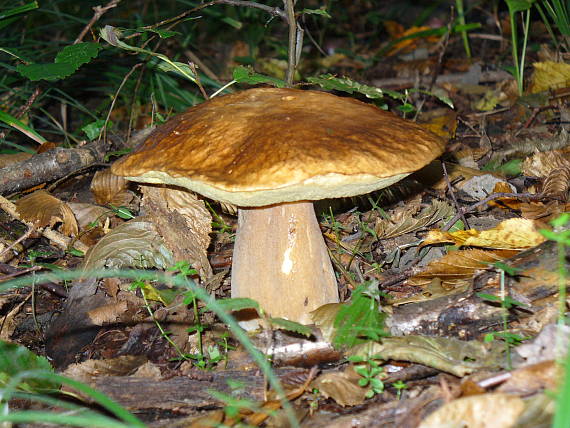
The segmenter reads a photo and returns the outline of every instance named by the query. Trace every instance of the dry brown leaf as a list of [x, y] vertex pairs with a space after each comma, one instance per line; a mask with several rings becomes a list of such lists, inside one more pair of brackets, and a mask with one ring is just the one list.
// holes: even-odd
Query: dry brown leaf
[[531, 93], [536, 93], [554, 89], [566, 88], [570, 86], [570, 64], [551, 61], [547, 61], [543, 62], [537, 62], [533, 64], [534, 70], [531, 80], [530, 88], [529, 89]]
[[556, 390], [560, 379], [563, 379], [564, 374], [561, 367], [553, 360], [547, 360], [535, 364], [531, 364], [510, 372], [510, 378], [497, 389], [497, 392], [527, 396], [546, 390]]
[[17, 211], [23, 219], [33, 223], [38, 227], [42, 228], [47, 226], [52, 227], [58, 223], [62, 223], [61, 230], [62, 233], [69, 236], [75, 236], [78, 232], [78, 226], [74, 215], [71, 209], [66, 203], [51, 195], [46, 190], [40, 190], [23, 197], [16, 202]]
[[446, 404], [424, 419], [418, 428], [466, 427], [473, 428], [509, 428], [515, 426], [516, 421], [526, 408], [524, 402], [520, 397], [504, 394], [494, 393], [488, 394], [471, 396], [458, 399]]
[[396, 209], [389, 220], [378, 218], [374, 227], [374, 229], [379, 239], [392, 238], [404, 234], [417, 231], [430, 225], [444, 218], [453, 216], [453, 208], [446, 202], [438, 200], [434, 200], [429, 206], [425, 208], [418, 214], [414, 213], [407, 206]]
[[110, 168], [96, 172], [91, 182], [90, 189], [94, 196], [97, 203], [103, 205], [126, 206], [132, 201], [134, 197], [133, 193], [128, 190], [129, 181], [122, 177], [117, 176], [111, 173]]
[[146, 356], [134, 356], [126, 355], [115, 358], [102, 360], [88, 360], [81, 363], [72, 364], [64, 371], [64, 375], [76, 380], [92, 385], [97, 377], [106, 376], [116, 376], [127, 375], [147, 361]]
[[207, 258], [207, 249], [210, 243], [211, 223], [211, 216], [204, 204], [193, 192], [158, 186], [141, 186], [143, 197], [142, 205], [146, 210], [147, 214], [146, 218], [156, 225], [158, 232], [163, 238], [166, 246], [172, 251], [175, 261], [188, 261], [200, 274], [203, 279], [207, 279], [213, 274]]
[[570, 187], [570, 164], [566, 165], [566, 166], [552, 170], [548, 176], [545, 179], [543, 183], [542, 193], [546, 196], [560, 198], [558, 199], [566, 200], [567, 198], [568, 191]]
[[570, 162], [567, 158], [568, 154], [559, 150], [550, 150], [552, 151], [538, 152], [526, 158], [521, 165], [521, 171], [526, 176], [540, 178], [546, 178], [553, 170], [561, 168], [566, 168], [570, 166]]
[[342, 406], [353, 406], [361, 404], [365, 401], [367, 389], [358, 385], [358, 381], [361, 377], [348, 367], [344, 372], [328, 372], [321, 375], [310, 385], [316, 387], [325, 398], [331, 398], [337, 403]]
[[476, 270], [485, 269], [490, 264], [511, 257], [519, 252], [518, 250], [502, 250], [488, 251], [477, 249], [472, 250], [454, 251], [441, 258], [430, 263], [425, 270], [409, 279], [407, 283], [412, 285], [423, 286], [429, 283], [435, 278], [440, 278], [443, 284], [471, 277]]
[[481, 231], [474, 229], [470, 229], [463, 231], [449, 232], [445, 232], [438, 230], [431, 230], [421, 245], [423, 246], [428, 245], [451, 242], [459, 246], [470, 246], [497, 249], [521, 250], [530, 248], [538, 245], [547, 239], [537, 231], [537, 226], [534, 220], [514, 218], [502, 222], [492, 229]]

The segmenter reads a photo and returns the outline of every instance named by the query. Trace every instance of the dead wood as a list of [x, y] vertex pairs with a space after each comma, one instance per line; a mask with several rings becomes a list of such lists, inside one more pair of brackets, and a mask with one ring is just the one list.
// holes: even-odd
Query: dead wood
[[92, 165], [103, 161], [105, 155], [108, 148], [108, 143], [102, 141], [100, 142], [91, 143], [81, 147], [70, 149], [66, 149], [58, 147], [43, 153], [35, 155], [28, 159], [18, 163], [0, 169], [0, 194], [8, 194], [25, 190], [43, 183], [50, 182], [67, 176]]

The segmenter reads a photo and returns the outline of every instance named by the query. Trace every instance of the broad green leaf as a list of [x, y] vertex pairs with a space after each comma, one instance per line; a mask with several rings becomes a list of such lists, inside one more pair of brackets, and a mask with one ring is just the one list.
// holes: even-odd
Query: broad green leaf
[[[105, 120], [101, 119], [92, 122], [82, 127], [81, 130], [86, 134], [88, 139], [91, 141], [99, 137], [103, 128], [105, 124]], [[107, 128], [110, 128], [112, 125], [112, 121], [107, 122]]]
[[[42, 370], [53, 373], [53, 369], [46, 358], [35, 354], [22, 346], [0, 341], [0, 387], [4, 388], [18, 375], [31, 370]], [[53, 392], [59, 389], [61, 383], [45, 378], [24, 378], [15, 385], [17, 390], [33, 393], [44, 392]]]
[[511, 14], [522, 11], [525, 11], [531, 8], [534, 1], [535, 0], [505, 0]]
[[215, 301], [227, 312], [231, 312], [238, 311], [246, 309], [254, 309], [258, 311], [260, 310], [259, 304], [255, 300], [248, 298], [229, 298], [227, 299], [220, 299]]
[[76, 65], [77, 68], [86, 63], [87, 63], [97, 56], [99, 51], [102, 47], [100, 44], [91, 42], [85, 42], [67, 46], [63, 50], [58, 53], [55, 59], [55, 63], [68, 63]]
[[70, 63], [50, 63], [46, 64], [28, 64], [30, 65], [19, 64], [16, 69], [24, 77], [32, 81], [45, 80], [57, 80], [62, 79], [71, 75], [76, 71], [78, 67]]
[[286, 82], [280, 79], [273, 77], [260, 74], [247, 67], [240, 66], [233, 69], [233, 79], [239, 83], [245, 83], [253, 85], [264, 83], [270, 84], [279, 88], [282, 88], [286, 86]]
[[311, 336], [312, 332], [311, 328], [302, 324], [282, 318], [270, 318], [270, 321], [273, 326], [274, 327], [303, 335], [307, 337]]
[[351, 94], [356, 93], [360, 93], [371, 99], [380, 99], [386, 96], [388, 96], [394, 99], [401, 100], [405, 98], [405, 95], [394, 91], [382, 89], [358, 83], [348, 78], [339, 78], [329, 74], [324, 74], [316, 77], [309, 77], [307, 81], [320, 86], [324, 89], [331, 90], [336, 90], [346, 92]]
[[318, 9], [304, 9], [300, 11], [300, 14], [311, 14], [323, 16], [327, 18], [332, 18], [324, 6]]

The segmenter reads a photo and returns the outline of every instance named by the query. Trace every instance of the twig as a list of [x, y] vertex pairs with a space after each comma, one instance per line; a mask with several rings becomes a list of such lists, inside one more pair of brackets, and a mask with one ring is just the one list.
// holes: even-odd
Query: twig
[[27, 231], [11, 244], [3, 250], [0, 253], [0, 260], [5, 261], [6, 261], [4, 257], [5, 254], [12, 249], [21, 242], [29, 237], [36, 229], [35, 227], [29, 227]]
[[288, 47], [288, 65], [286, 73], [286, 82], [288, 87], [292, 87], [293, 83], [297, 59], [296, 49], [297, 45], [297, 23], [295, 17], [293, 0], [283, 0], [287, 15], [288, 19], [289, 28]]
[[105, 13], [109, 10], [117, 6], [120, 0], [112, 0], [104, 6], [97, 6], [93, 7], [94, 13], [93, 17], [91, 19], [83, 29], [77, 37], [73, 44], [77, 44], [77, 43], [81, 42], [87, 33], [91, 28], [101, 17]]
[[[440, 229], [443, 231], [447, 231], [459, 220], [467, 213], [473, 211], [479, 207], [484, 205], [493, 200], [503, 198], [525, 198], [533, 200], [540, 199], [549, 198], [542, 194], [520, 193], [506, 193], [500, 192], [498, 193], [493, 193], [489, 195], [485, 198], [467, 207], [461, 208], [458, 209], [458, 213], [443, 227]], [[556, 199], [555, 197], [550, 199]]]
[[452, 198], [455, 207], [458, 213], [460, 213], [465, 226], [469, 229], [468, 223], [464, 215], [465, 214], [461, 212], [461, 208], [457, 200], [450, 181], [449, 178], [445, 164], [445, 162], [442, 162], [443, 175], [451, 198]]

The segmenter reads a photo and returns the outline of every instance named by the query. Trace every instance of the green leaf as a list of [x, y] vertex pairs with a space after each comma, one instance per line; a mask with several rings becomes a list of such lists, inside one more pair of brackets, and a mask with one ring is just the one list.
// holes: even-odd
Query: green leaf
[[45, 80], [51, 81], [65, 78], [73, 74], [78, 69], [75, 65], [68, 63], [50, 63], [46, 64], [28, 64], [30, 65], [19, 64], [16, 69], [22, 76], [32, 81]]
[[195, 80], [196, 76], [195, 71], [187, 64], [175, 61], [169, 62], [171, 63], [165, 62], [161, 62], [157, 64], [157, 68], [162, 71], [167, 72], [174, 72], [184, 77], [191, 75]]
[[379, 99], [388, 96], [394, 99], [401, 100], [405, 98], [405, 95], [394, 91], [381, 89], [373, 86], [364, 85], [347, 78], [338, 78], [330, 74], [324, 74], [316, 77], [309, 77], [306, 81], [320, 86], [324, 89], [329, 90], [334, 90], [346, 92], [351, 94], [356, 93], [360, 93], [371, 99]]
[[255, 300], [248, 298], [230, 298], [226, 299], [220, 299], [215, 301], [227, 312], [239, 311], [245, 309], [254, 309], [258, 311], [260, 310], [259, 304]]
[[34, 130], [19, 120], [9, 114], [4, 112], [0, 110], [0, 121], [1, 121], [25, 134], [32, 139], [38, 143], [42, 144], [47, 141], [43, 137]]
[[[27, 371], [34, 370], [44, 370], [53, 374], [53, 369], [46, 358], [37, 355], [22, 346], [0, 341], [0, 387], [5, 388], [15, 377]], [[18, 390], [33, 393], [44, 392], [53, 392], [59, 390], [60, 382], [45, 378], [29, 378], [23, 377], [15, 386]]]
[[312, 335], [312, 331], [310, 327], [303, 325], [299, 323], [282, 318], [270, 318], [270, 322], [274, 327], [296, 333], [309, 337]]
[[55, 63], [68, 63], [76, 65], [78, 67], [90, 61], [97, 56], [99, 51], [102, 47], [100, 44], [91, 42], [83, 42], [67, 46], [61, 51], [57, 55], [55, 59]]
[[57, 55], [54, 63], [42, 64], [19, 64], [16, 69], [23, 76], [32, 81], [43, 80], [57, 80], [65, 78], [71, 75], [82, 65], [89, 62], [92, 58], [96, 57], [101, 47], [98, 43], [86, 43], [88, 42], [67, 46], [61, 51]]
[[304, 9], [300, 11], [300, 14], [311, 14], [323, 16], [327, 18], [332, 18], [331, 16], [326, 9], [324, 6], [318, 9]]
[[384, 322], [386, 315], [380, 311], [377, 300], [368, 294], [368, 290], [378, 284], [372, 283], [365, 283], [353, 291], [350, 304], [342, 306], [335, 317], [334, 326], [336, 330], [333, 340], [333, 345], [337, 347], [346, 346], [352, 346], [365, 341], [374, 340], [378, 340], [382, 337], [388, 335], [384, 328]]
[[[105, 124], [105, 120], [99, 119], [86, 125], [80, 129], [86, 134], [88, 139], [92, 141], [100, 135]], [[112, 122], [110, 120], [107, 124], [108, 130], [112, 126]]]
[[253, 85], [265, 83], [270, 84], [276, 87], [281, 88], [285, 87], [286, 83], [284, 80], [273, 77], [260, 74], [247, 67], [240, 66], [233, 69], [233, 78], [236, 82], [241, 83], [245, 83]]
[[25, 13], [32, 10], [37, 9], [39, 6], [37, 2], [38, 1], [33, 1], [24, 5], [16, 7], [0, 14], [0, 20], [3, 20], [7, 18], [18, 14]]
[[509, 9], [509, 13], [512, 14], [517, 13], [515, 12], [525, 11], [531, 8], [534, 1], [535, 0], [505, 0]]

